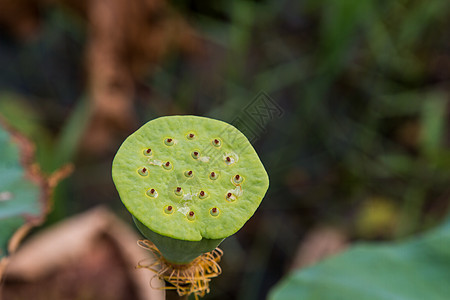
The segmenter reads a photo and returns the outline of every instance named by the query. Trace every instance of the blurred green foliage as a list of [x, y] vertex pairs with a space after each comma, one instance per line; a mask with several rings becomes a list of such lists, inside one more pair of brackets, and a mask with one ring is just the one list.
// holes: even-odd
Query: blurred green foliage
[[0, 109], [1, 113], [16, 130], [29, 137], [36, 143], [37, 153], [37, 159], [45, 172], [50, 173], [56, 170], [63, 165], [73, 161], [83, 133], [86, 129], [90, 116], [90, 111], [88, 102], [84, 99], [80, 100], [74, 108], [68, 118], [64, 122], [59, 131], [58, 135], [54, 136], [50, 130], [43, 125], [44, 121], [40, 115], [33, 110], [31, 106], [26, 103], [24, 99], [16, 94], [5, 94], [0, 97]]
[[[13, 138], [13, 134], [5, 128], [3, 123], [0, 123], [0, 229], [0, 260], [11, 253], [8, 245], [10, 240], [18, 229], [26, 224], [32, 224], [44, 219], [47, 203], [46, 197], [48, 193], [43, 185], [35, 178], [39, 174], [26, 174], [30, 171], [29, 166], [23, 165], [31, 163], [28, 157], [30, 153], [25, 152], [31, 150], [25, 148], [17, 137]], [[0, 271], [0, 277], [2, 272]]]
[[386, 243], [382, 245], [358, 245], [346, 252], [310, 268], [293, 273], [285, 279], [272, 290], [269, 299], [273, 300], [316, 299], [324, 300], [331, 299], [335, 300], [342, 299], [348, 300], [371, 299], [378, 300], [387, 299], [407, 299], [412, 300], [419, 299], [447, 299], [450, 292], [450, 287], [447, 280], [450, 275], [450, 217], [447, 222], [423, 236], [399, 243]]

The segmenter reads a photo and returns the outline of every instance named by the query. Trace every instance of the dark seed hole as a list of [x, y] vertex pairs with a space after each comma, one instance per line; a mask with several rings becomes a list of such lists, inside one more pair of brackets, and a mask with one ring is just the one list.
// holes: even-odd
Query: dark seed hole
[[189, 176], [192, 175], [192, 171], [188, 171], [188, 174]]
[[155, 189], [152, 188], [150, 191], [151, 194], [154, 194], [155, 193]]
[[171, 137], [170, 139], [169, 137], [167, 140], [168, 143], [171, 143], [172, 141]]
[[194, 212], [192, 211], [190, 211], [189, 214], [190, 217], [193, 217], [194, 216]]
[[172, 210], [172, 206], [168, 206], [167, 209], [169, 211], [171, 211]]
[[170, 166], [170, 162], [166, 162], [165, 166], [168, 167]]
[[203, 192], [202, 190], [200, 193], [200, 196], [204, 196], [205, 194], [204, 190]]
[[236, 175], [235, 178], [237, 180], [239, 180], [240, 179], [240, 175]]
[[230, 162], [231, 161], [230, 157], [226, 157], [227, 162]]
[[212, 212], [215, 213], [217, 212], [217, 208], [212, 208]]
[[180, 192], [181, 191], [181, 187], [177, 187], [176, 190], [178, 192]]
[[193, 154], [196, 156], [198, 156], [199, 153], [195, 151]]
[[229, 198], [233, 195], [230, 193], [228, 193], [227, 196]]
[[194, 134], [190, 133], [192, 134], [189, 134], [189, 137], [192, 138], [194, 137]]

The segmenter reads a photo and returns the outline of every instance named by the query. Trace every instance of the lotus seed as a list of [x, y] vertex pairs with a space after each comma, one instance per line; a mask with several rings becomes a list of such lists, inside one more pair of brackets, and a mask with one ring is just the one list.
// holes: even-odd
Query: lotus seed
[[153, 188], [152, 188], [148, 190], [147, 190], [146, 194], [151, 197], [156, 198], [158, 195], [157, 191]]
[[195, 138], [195, 135], [193, 133], [189, 133], [187, 136], [187, 138], [191, 140]]
[[210, 179], [215, 180], [219, 177], [218, 176], [216, 172], [211, 172], [210, 175]]
[[192, 221], [193, 220], [195, 219], [195, 213], [192, 211], [190, 211], [187, 216], [188, 219]]
[[172, 168], [171, 163], [168, 161], [163, 165], [164, 169], [169, 170]]
[[172, 146], [174, 143], [173, 139], [171, 138], [166, 138], [164, 142], [167, 146]]
[[226, 155], [224, 155], [224, 160], [227, 165], [229, 165], [233, 164], [237, 161], [233, 156], [235, 155], [231, 156], [228, 156], [228, 154]]
[[143, 152], [145, 156], [151, 156], [152, 154], [152, 150], [149, 148], [143, 151]]
[[229, 192], [226, 194], [226, 200], [230, 202], [232, 202], [236, 200], [236, 196]]
[[192, 154], [192, 156], [194, 159], [198, 159], [199, 157], [199, 152], [198, 151], [194, 151]]
[[193, 175], [193, 171], [189, 170], [190, 171], [185, 171], [185, 173], [184, 173], [186, 177], [192, 177]]
[[221, 141], [218, 139], [214, 139], [212, 142], [212, 144], [216, 147], [220, 147], [221, 145]]
[[236, 184], [238, 184], [242, 182], [243, 181], [243, 177], [238, 174], [233, 177], [233, 182]]
[[181, 196], [182, 194], [182, 188], [181, 187], [177, 187], [175, 190], [175, 194], [178, 196]]
[[210, 210], [210, 214], [213, 216], [217, 216], [219, 215], [219, 211], [218, 208], [215, 207]]
[[170, 206], [167, 206], [164, 210], [165, 213], [168, 214], [172, 214], [173, 212], [173, 207], [169, 205]]
[[147, 176], [148, 175], [148, 171], [147, 168], [144, 167], [138, 170], [139, 175], [143, 176]]
[[206, 192], [202, 190], [201, 192], [200, 190], [199, 197], [201, 199], [203, 199], [207, 197], [207, 196]]

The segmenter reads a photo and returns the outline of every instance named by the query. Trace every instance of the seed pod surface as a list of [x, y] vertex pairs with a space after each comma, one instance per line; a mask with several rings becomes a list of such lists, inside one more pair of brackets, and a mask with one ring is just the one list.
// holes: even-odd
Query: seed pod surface
[[[121, 146], [114, 159], [112, 170], [113, 179], [122, 201], [129, 211], [138, 221], [157, 234], [175, 239], [189, 241], [199, 241], [203, 239], [222, 239], [237, 232], [255, 212], [266, 192], [269, 184], [268, 176], [254, 149], [246, 137], [233, 126], [224, 122], [203, 117], [191, 116], [170, 116], [156, 119], [147, 123], [127, 138]], [[157, 197], [150, 193], [151, 189], [157, 190]], [[147, 149], [151, 149], [150, 156]]]

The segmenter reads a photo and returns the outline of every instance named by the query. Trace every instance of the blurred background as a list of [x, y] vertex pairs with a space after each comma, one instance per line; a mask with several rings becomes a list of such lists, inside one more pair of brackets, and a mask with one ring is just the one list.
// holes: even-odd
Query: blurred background
[[[55, 190], [53, 209], [45, 227], [100, 205], [106, 206], [127, 223], [132, 223], [116, 192], [110, 175], [112, 159], [122, 140], [146, 122], [162, 115], [191, 114], [211, 117], [232, 123], [249, 136], [269, 174], [271, 185], [257, 213], [238, 233], [223, 242], [223, 274], [212, 282], [211, 291], [204, 299], [264, 299], [272, 286], [293, 269], [309, 265], [355, 241], [365, 240], [378, 241], [400, 239], [433, 227], [448, 213], [450, 201], [450, 1], [401, 0], [391, 1], [367, 0], [256, 0], [236, 1], [92, 0], [0, 0], [0, 113], [36, 144], [37, 160], [48, 174], [67, 162], [73, 162], [76, 171]], [[95, 299], [110, 299], [98, 293]]]

